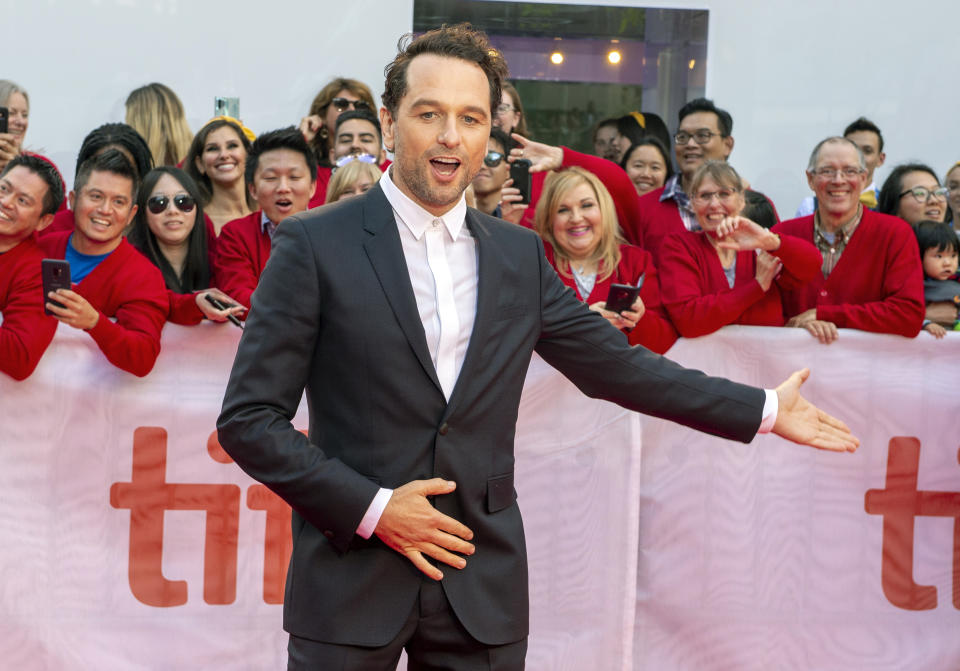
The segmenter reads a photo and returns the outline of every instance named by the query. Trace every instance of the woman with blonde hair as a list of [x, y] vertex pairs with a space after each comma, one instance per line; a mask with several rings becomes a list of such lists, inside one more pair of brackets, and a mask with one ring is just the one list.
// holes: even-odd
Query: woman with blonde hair
[[23, 152], [23, 143], [29, 120], [29, 98], [27, 92], [17, 84], [9, 80], [0, 80], [0, 106], [6, 107], [8, 111], [8, 127], [6, 131], [0, 134], [0, 171], [4, 168], [8, 162]]
[[682, 337], [695, 337], [711, 333], [728, 324], [783, 326], [785, 322], [779, 288], [795, 289], [808, 283], [821, 270], [822, 256], [813, 244], [794, 236], [780, 236], [741, 215], [745, 204], [743, 183], [736, 171], [725, 161], [709, 160], [697, 170], [691, 181], [690, 199], [701, 230], [679, 232], [664, 238], [660, 254], [660, 268], [664, 281], [661, 288], [665, 309]]
[[184, 108], [178, 96], [168, 87], [160, 83], [150, 83], [131, 92], [125, 102], [126, 112], [126, 123], [138, 131], [148, 144], [156, 166], [169, 165], [178, 165], [188, 152], [193, 135], [186, 121]]
[[383, 173], [376, 164], [362, 160], [356, 155], [349, 155], [339, 159], [345, 163], [335, 168], [333, 175], [328, 184], [327, 189], [325, 203], [330, 203], [365, 193], [377, 183]]
[[[577, 293], [578, 297], [612, 324], [627, 333], [630, 344], [639, 344], [659, 353], [666, 352], [676, 339], [676, 333], [661, 311], [657, 273], [650, 254], [638, 247], [626, 244], [621, 237], [613, 201], [607, 189], [593, 173], [577, 166], [548, 174], [535, 213], [535, 229], [544, 241], [546, 255], [563, 282]], [[641, 286], [638, 298], [629, 309], [619, 313], [606, 310], [606, 299], [613, 284]]]

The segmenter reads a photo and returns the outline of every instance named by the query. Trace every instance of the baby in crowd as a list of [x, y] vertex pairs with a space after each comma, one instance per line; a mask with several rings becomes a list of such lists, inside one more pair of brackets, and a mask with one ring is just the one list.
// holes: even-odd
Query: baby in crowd
[[960, 306], [960, 281], [958, 281], [958, 253], [960, 253], [960, 239], [955, 231], [946, 223], [925, 220], [918, 223], [914, 229], [918, 240], [924, 275], [924, 297], [926, 305], [926, 312], [923, 328], [938, 338], [943, 338], [948, 330], [960, 330], [960, 320], [958, 320], [958, 306]]

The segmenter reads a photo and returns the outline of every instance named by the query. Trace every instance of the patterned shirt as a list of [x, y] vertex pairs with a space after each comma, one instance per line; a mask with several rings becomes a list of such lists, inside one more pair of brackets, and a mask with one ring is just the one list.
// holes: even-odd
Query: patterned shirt
[[863, 207], [860, 203], [853, 218], [833, 233], [826, 231], [821, 225], [819, 211], [814, 215], [814, 243], [820, 251], [823, 257], [822, 272], [826, 279], [837, 264], [846, 246], [852, 237], [862, 218]]
[[692, 208], [690, 198], [682, 189], [680, 181], [680, 174], [678, 173], [667, 180], [664, 186], [664, 190], [659, 199], [662, 202], [671, 199], [675, 201], [681, 218], [686, 229], [690, 231], [696, 231], [701, 229], [695, 214]]

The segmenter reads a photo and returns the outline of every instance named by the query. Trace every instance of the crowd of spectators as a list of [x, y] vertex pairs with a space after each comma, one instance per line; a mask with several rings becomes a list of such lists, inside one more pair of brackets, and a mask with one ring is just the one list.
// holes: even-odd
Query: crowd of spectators
[[[941, 180], [933, 167], [914, 161], [894, 166], [879, 187], [874, 174], [886, 159], [882, 129], [866, 118], [855, 119], [837, 136], [816, 140], [805, 173], [812, 194], [798, 205], [794, 219], [781, 221], [772, 201], [746, 182], [732, 166], [734, 118], [710, 99], [695, 99], [681, 107], [673, 133], [657, 114], [623, 110], [595, 125], [593, 155], [535, 141], [518, 90], [507, 84], [493, 116], [484, 164], [466, 192], [468, 203], [488, 215], [535, 229], [543, 239], [547, 257], [565, 284], [632, 343], [663, 353], [680, 337], [695, 338], [730, 324], [800, 327], [825, 344], [837, 340], [843, 327], [915, 338], [923, 328], [939, 339], [958, 327], [960, 162], [950, 167]], [[192, 134], [181, 101], [170, 87], [155, 82], [132, 91], [126, 100], [126, 123], [107, 123], [89, 132], [78, 149], [72, 190], [66, 194], [62, 175], [49, 159], [28, 150], [29, 94], [16, 83], [0, 79], [0, 106], [7, 108], [7, 127], [0, 140], [0, 371], [20, 381], [30, 375], [54, 336], [58, 321], [87, 332], [110, 362], [133, 375], [148, 375], [160, 350], [164, 321], [193, 326], [205, 320], [242, 325], [269, 254], [274, 231], [290, 215], [366, 193], [390, 166], [372, 90], [361, 81], [338, 76], [320, 90], [298, 125], [254, 134], [240, 119], [218, 115]], [[41, 259], [68, 261], [71, 286], [43, 293]], [[522, 158], [529, 162], [530, 186], [514, 184], [510, 167]], [[626, 289], [633, 302], [608, 310], [609, 297]]]

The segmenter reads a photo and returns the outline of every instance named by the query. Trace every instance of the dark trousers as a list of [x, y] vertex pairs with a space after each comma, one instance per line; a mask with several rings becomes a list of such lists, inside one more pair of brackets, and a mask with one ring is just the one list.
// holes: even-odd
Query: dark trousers
[[440, 583], [429, 579], [423, 579], [418, 600], [397, 637], [387, 645], [375, 648], [325, 643], [291, 635], [288, 646], [288, 671], [393, 671], [397, 666], [402, 650], [407, 649], [409, 671], [523, 671], [528, 639], [500, 646], [489, 646], [476, 641], [463, 627], [451, 609]]

